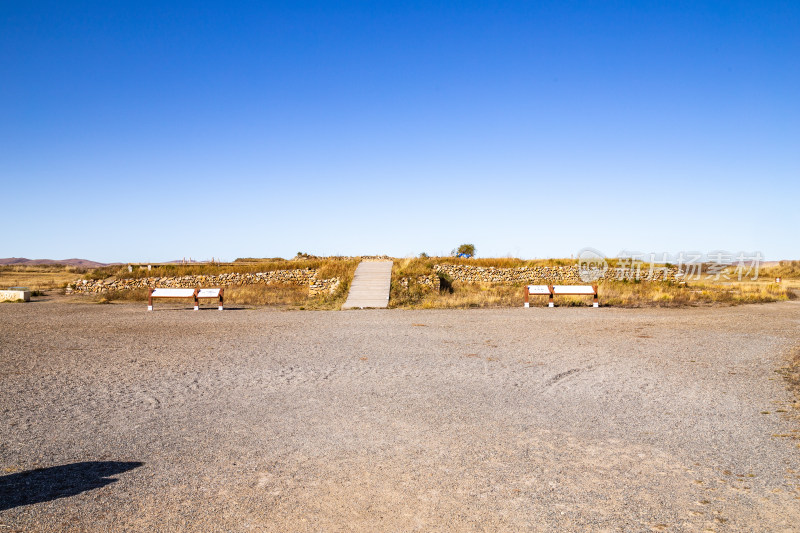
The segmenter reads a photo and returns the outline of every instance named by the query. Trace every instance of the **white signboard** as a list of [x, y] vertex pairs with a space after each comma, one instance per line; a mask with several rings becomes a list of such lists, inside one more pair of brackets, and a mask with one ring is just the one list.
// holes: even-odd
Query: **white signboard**
[[211, 288], [207, 289], [200, 289], [198, 293], [198, 298], [212, 298], [219, 297], [220, 289], [218, 288]]
[[554, 294], [579, 294], [594, 295], [595, 293], [593, 286], [581, 285], [554, 285]]
[[157, 288], [153, 290], [152, 296], [157, 297], [191, 297], [194, 295], [195, 289], [179, 288]]
[[529, 285], [528, 290], [529, 294], [540, 295], [549, 295], [550, 293], [549, 287], [546, 285]]

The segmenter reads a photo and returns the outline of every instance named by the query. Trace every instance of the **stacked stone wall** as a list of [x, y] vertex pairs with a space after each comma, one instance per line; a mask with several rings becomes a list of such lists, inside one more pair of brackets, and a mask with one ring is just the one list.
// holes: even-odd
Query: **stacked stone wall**
[[80, 280], [68, 286], [67, 293], [100, 293], [110, 291], [123, 290], [146, 289], [159, 287], [174, 288], [219, 287], [253, 285], [266, 285], [278, 283], [308, 286], [310, 296], [334, 292], [340, 283], [339, 278], [317, 279], [317, 271], [313, 269], [296, 269], [294, 270], [279, 270], [255, 273], [231, 273], [215, 275], [194, 275], [121, 279], [99, 280]]
[[[438, 264], [433, 266], [435, 272], [445, 274], [455, 281], [469, 283], [497, 283], [504, 284], [527, 283], [583, 284], [587, 283], [581, 278], [579, 269], [577, 265], [563, 266], [544, 266], [505, 268], [464, 265]], [[680, 270], [676, 267], [657, 267], [651, 270], [648, 266], [640, 269], [622, 268], [610, 268], [604, 272], [598, 272], [600, 280], [628, 280], [655, 281], [680, 281]]]

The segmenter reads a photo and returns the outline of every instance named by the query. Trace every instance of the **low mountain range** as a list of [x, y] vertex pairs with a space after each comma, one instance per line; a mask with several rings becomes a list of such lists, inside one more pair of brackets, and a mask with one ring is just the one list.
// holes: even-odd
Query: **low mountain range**
[[96, 268], [109, 265], [107, 264], [85, 259], [74, 258], [61, 260], [43, 259], [32, 259], [12, 257], [10, 258], [0, 258], [0, 265], [19, 265], [23, 266], [30, 265], [59, 265], [72, 266], [84, 268]]

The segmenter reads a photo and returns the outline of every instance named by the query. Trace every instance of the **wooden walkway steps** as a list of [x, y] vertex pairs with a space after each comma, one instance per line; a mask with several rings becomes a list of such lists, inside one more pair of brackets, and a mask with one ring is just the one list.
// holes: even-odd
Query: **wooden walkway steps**
[[384, 308], [388, 307], [391, 279], [392, 261], [362, 261], [357, 268], [346, 300], [341, 309], [364, 308]]

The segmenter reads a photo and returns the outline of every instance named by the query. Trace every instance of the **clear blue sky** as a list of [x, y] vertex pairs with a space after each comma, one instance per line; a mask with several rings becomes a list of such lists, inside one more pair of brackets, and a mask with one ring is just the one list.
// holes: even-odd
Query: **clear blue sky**
[[800, 2], [501, 2], [488, 7], [482, 2], [46, 2], [0, 1], [0, 178], [4, 200], [0, 216], [0, 257], [88, 258], [100, 261], [156, 261], [187, 257], [293, 256], [297, 250], [318, 254], [445, 254], [462, 242], [475, 243], [479, 255], [568, 256], [589, 245], [604, 252], [761, 251], [770, 259], [800, 258]]

